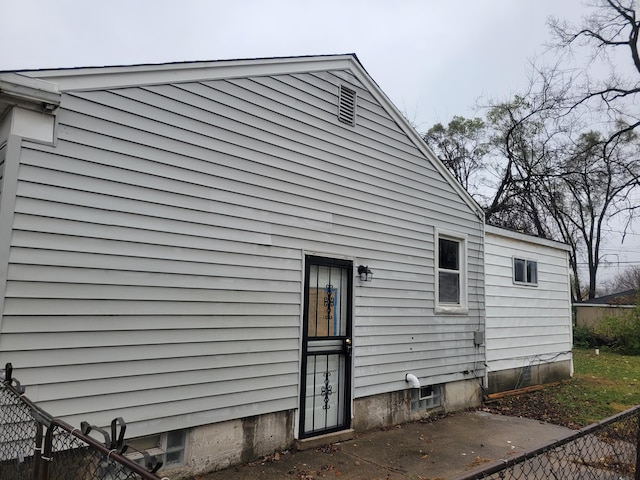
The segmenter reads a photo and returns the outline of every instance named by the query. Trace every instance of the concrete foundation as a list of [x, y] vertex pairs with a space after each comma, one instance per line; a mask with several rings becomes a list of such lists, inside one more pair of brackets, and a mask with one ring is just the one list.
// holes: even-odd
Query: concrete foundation
[[354, 402], [354, 412], [353, 427], [355, 431], [361, 432], [377, 428], [395, 425], [419, 419], [423, 416], [424, 412], [411, 412], [411, 389], [398, 391], [356, 399]]
[[[295, 410], [275, 413], [207, 425], [190, 429], [187, 438], [184, 466], [169, 470], [163, 470], [163, 475], [174, 479], [191, 478], [204, 473], [218, 470], [234, 465], [250, 461], [296, 445], [294, 438], [294, 426]], [[481, 396], [480, 386], [477, 378], [440, 385], [440, 404], [427, 407], [415, 407], [423, 404], [415, 401], [417, 392], [409, 389], [357, 399], [354, 402], [353, 429], [327, 436], [325, 443], [352, 438], [354, 431], [361, 432], [406, 423], [428, 417], [440, 412], [449, 412], [463, 409], [480, 404]], [[319, 439], [311, 439], [306, 442], [312, 448]], [[339, 438], [334, 435], [344, 436]]]
[[163, 475], [178, 479], [192, 477], [196, 475], [221, 469], [258, 458], [289, 447], [293, 444], [294, 420], [294, 410], [290, 410], [202, 426], [190, 429], [187, 439], [184, 465], [171, 470], [163, 471]]
[[488, 393], [495, 393], [535, 385], [550, 383], [570, 378], [572, 370], [571, 366], [572, 361], [570, 359], [561, 361], [534, 365], [526, 367], [489, 372], [488, 377]]
[[410, 389], [356, 399], [354, 403], [354, 413], [353, 428], [359, 432], [415, 421], [442, 412], [452, 412], [480, 405], [482, 398], [482, 393], [478, 379], [469, 379], [441, 385], [442, 393], [442, 400], [439, 406], [433, 406], [429, 408], [418, 409], [412, 408], [412, 390]]
[[473, 378], [474, 379], [463, 380], [455, 382], [451, 382], [443, 385], [444, 389], [444, 400], [443, 404], [445, 412], [449, 413], [481, 405], [482, 399], [481, 379]]

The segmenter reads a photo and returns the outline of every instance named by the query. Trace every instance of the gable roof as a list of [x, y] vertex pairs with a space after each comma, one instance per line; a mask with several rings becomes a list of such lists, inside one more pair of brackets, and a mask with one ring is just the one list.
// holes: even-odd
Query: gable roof
[[[305, 73], [339, 69], [348, 70], [358, 79], [385, 110], [423, 155], [427, 158], [473, 212], [483, 221], [484, 213], [480, 206], [459, 183], [426, 144], [421, 137], [365, 70], [355, 54], [334, 55], [260, 58], [251, 59], [185, 62], [120, 66], [90, 67], [0, 72], [0, 85], [3, 80], [11, 78], [14, 83], [21, 78], [27, 83], [39, 80], [55, 86], [60, 92], [119, 88], [135, 86], [199, 81], [271, 75]], [[0, 112], [7, 107], [0, 96]]]

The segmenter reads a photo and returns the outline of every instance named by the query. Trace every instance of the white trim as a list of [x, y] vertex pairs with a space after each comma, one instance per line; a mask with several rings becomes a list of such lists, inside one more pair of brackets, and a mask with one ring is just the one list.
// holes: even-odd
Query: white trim
[[540, 245], [558, 249], [567, 251], [571, 251], [571, 247], [567, 244], [557, 241], [538, 237], [531, 235], [505, 229], [489, 225], [485, 225], [485, 233], [521, 241]]
[[304, 334], [304, 299], [306, 263], [306, 256], [307, 254], [304, 249], [300, 249], [301, 258], [300, 285], [300, 304], [299, 335], [298, 362], [298, 374], [296, 407], [294, 413], [293, 426], [294, 430], [293, 435], [294, 440], [299, 438], [301, 415], [302, 375], [303, 350]]
[[[435, 229], [435, 244], [434, 248], [435, 258], [434, 264], [435, 268], [435, 279], [434, 306], [435, 313], [454, 314], [464, 315], [468, 313], [468, 236], [460, 233], [437, 229]], [[460, 304], [440, 304], [439, 299], [439, 239], [442, 238], [459, 242], [460, 248], [459, 270], [460, 274]]]
[[[514, 285], [526, 287], [538, 287], [538, 276], [539, 278], [538, 268], [539, 260], [522, 256], [512, 255], [512, 281]], [[530, 262], [535, 262], [536, 266], [536, 282], [521, 281], [517, 281], [515, 277], [516, 270], [515, 267], [515, 260], [520, 260], [525, 262], [525, 278], [527, 275], [527, 264]]]
[[11, 110], [8, 116], [11, 122], [10, 130], [10, 134], [16, 135], [35, 143], [39, 143], [47, 145], [54, 145], [56, 138], [56, 116], [49, 114], [40, 112], [20, 106], [14, 106]]
[[[341, 69], [349, 69], [355, 61], [352, 55], [336, 55], [334, 56], [290, 57], [256, 59], [209, 61], [102, 67], [90, 67], [63, 69], [23, 71], [18, 73], [29, 77], [44, 79], [56, 83], [61, 91], [72, 91], [123, 88], [143, 85], [170, 84], [256, 76], [290, 74]], [[0, 74], [0, 80], [4, 75]]]
[[4, 168], [2, 183], [2, 189], [0, 193], [0, 291], [4, 293], [0, 297], [0, 333], [2, 330], [2, 326], [5, 298], [4, 292], [6, 291], [11, 239], [13, 231], [13, 225], [18, 179], [18, 172], [19, 168], [22, 144], [22, 138], [14, 135], [10, 135], [7, 140], [5, 151]]
[[57, 85], [51, 82], [45, 81], [22, 74], [9, 72], [0, 74], [0, 104], [5, 103], [12, 105], [19, 105], [41, 111], [54, 111], [60, 104], [61, 96]]

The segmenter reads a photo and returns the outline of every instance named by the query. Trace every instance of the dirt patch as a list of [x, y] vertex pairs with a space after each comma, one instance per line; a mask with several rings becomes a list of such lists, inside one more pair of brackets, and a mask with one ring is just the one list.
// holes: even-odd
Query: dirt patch
[[497, 414], [527, 418], [563, 426], [573, 429], [578, 429], [582, 427], [573, 420], [574, 416], [567, 408], [557, 401], [550, 389], [543, 389], [537, 391], [507, 396], [503, 397], [499, 399], [486, 401], [481, 410]]

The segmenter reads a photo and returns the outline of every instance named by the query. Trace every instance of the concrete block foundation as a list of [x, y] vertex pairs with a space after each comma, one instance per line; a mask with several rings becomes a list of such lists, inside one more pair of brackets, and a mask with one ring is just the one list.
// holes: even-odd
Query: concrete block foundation
[[495, 393], [512, 390], [529, 386], [538, 385], [564, 380], [570, 378], [572, 373], [572, 359], [555, 362], [543, 363], [526, 367], [522, 367], [489, 372], [488, 377], [488, 393]]
[[[294, 438], [295, 418], [296, 410], [285, 411], [212, 424], [189, 429], [185, 449], [185, 464], [174, 469], [163, 471], [162, 474], [173, 479], [192, 478], [198, 475], [246, 462], [298, 445]], [[449, 412], [479, 405], [481, 400], [481, 391], [479, 381], [470, 379], [438, 385], [439, 401], [437, 405], [430, 404], [426, 408], [422, 402], [416, 402], [418, 390], [409, 389], [357, 399], [354, 402], [352, 429], [327, 436], [325, 443], [352, 438], [354, 431], [359, 432], [387, 427], [422, 419], [441, 412]], [[313, 439], [306, 442], [313, 446]], [[338, 438], [334, 435], [343, 435], [345, 438]]]
[[359, 432], [401, 424], [422, 419], [441, 412], [451, 412], [481, 405], [482, 395], [479, 379], [470, 379], [448, 383], [440, 386], [442, 399], [440, 405], [427, 408], [416, 409], [412, 407], [412, 390], [408, 389], [356, 399], [354, 403], [354, 413], [353, 428]]
[[222, 469], [236, 464], [243, 463], [292, 446], [294, 439], [294, 410], [290, 410], [201, 426], [190, 429], [187, 438], [184, 465], [171, 470], [163, 471], [163, 474], [175, 479], [192, 477], [196, 475]]

